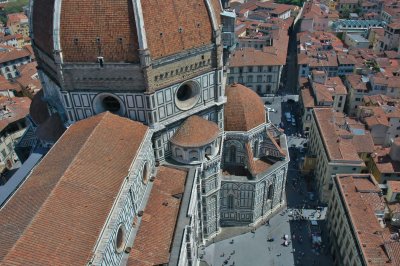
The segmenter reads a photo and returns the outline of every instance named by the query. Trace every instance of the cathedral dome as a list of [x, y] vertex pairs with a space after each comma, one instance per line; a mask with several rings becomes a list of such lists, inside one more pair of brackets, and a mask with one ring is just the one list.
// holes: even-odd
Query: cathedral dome
[[265, 110], [264, 105], [261, 99], [255, 92], [248, 88], [242, 85], [238, 84], [233, 84], [226, 89], [227, 102], [224, 111], [224, 115], [225, 131], [248, 131], [255, 127], [260, 125], [266, 122], [266, 114]]
[[121, 0], [107, 1], [87, 0], [83, 1], [73, 0], [64, 1], [48, 0], [33, 1], [32, 16], [33, 39], [35, 46], [49, 57], [54, 59], [54, 50], [62, 53], [61, 59], [63, 63], [67, 62], [74, 63], [79, 62], [96, 63], [100, 57], [106, 62], [116, 62], [139, 63], [139, 50], [147, 50], [153, 60], [214, 43], [213, 30], [220, 25], [220, 19], [221, 5], [219, 0], [200, 1], [196, 0], [162, 1], [131, 1]]
[[188, 118], [179, 128], [173, 136], [170, 141], [175, 145], [182, 147], [201, 147], [210, 143], [214, 141], [218, 136], [220, 132], [217, 124], [195, 115]]

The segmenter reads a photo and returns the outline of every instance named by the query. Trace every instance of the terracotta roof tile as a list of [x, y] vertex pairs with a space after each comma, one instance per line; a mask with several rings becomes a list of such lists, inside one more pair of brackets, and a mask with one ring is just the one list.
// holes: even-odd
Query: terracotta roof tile
[[230, 67], [247, 66], [267, 66], [269, 65], [274, 66], [279, 65], [283, 65], [287, 64], [276, 55], [252, 48], [244, 48], [235, 51], [230, 59], [229, 65]]
[[353, 143], [351, 138], [347, 138], [352, 134], [341, 127], [345, 122], [344, 116], [342, 113], [336, 112], [331, 108], [314, 108], [313, 111], [315, 118], [317, 124], [320, 131], [320, 135], [325, 145], [328, 154], [329, 160], [345, 160], [352, 161], [357, 164], [363, 164], [363, 161], [359, 157], [356, 149]]
[[[87, 0], [85, 1], [75, 0], [62, 1], [60, 20], [60, 39], [63, 56], [65, 62], [97, 62], [97, 56], [103, 56], [105, 62], [139, 62], [137, 32], [136, 33], [135, 17], [133, 11], [132, 1], [117, 0], [111, 1], [103, 1], [99, 4], [98, 0]], [[155, 7], [154, 12], [167, 17], [168, 15], [164, 12], [160, 12], [159, 8]], [[146, 1], [141, 3], [144, 7], [150, 1]], [[43, 42], [47, 41], [44, 37]], [[157, 18], [153, 17], [154, 21]]]
[[[204, 1], [193, 0], [179, 1], [166, 0], [164, 1], [152, 0], [142, 1], [143, 15], [149, 49], [152, 58], [156, 59], [181, 52], [181, 51], [199, 47], [212, 43], [212, 25], [208, 10]], [[214, 9], [217, 4], [213, 4]]]
[[315, 106], [314, 102], [314, 98], [311, 94], [311, 92], [309, 88], [305, 88], [301, 90], [301, 96], [303, 103], [304, 107], [309, 108], [313, 108]]
[[[107, 112], [78, 122], [71, 126], [40, 163], [36, 166], [31, 174], [23, 184], [0, 211], [0, 260], [5, 265], [17, 264], [22, 265], [85, 265], [91, 257], [94, 246], [110, 212], [123, 181], [126, 176], [147, 131], [147, 127], [140, 123], [116, 116]], [[108, 145], [98, 145], [104, 142]]]
[[367, 91], [368, 89], [366, 84], [368, 83], [362, 81], [362, 75], [354, 74], [349, 74], [351, 75], [346, 75], [346, 79], [347, 81], [350, 85], [352, 89], [357, 90]]
[[374, 152], [373, 160], [380, 173], [400, 173], [400, 162], [392, 160], [389, 154], [390, 152], [390, 148], [385, 148], [380, 146], [376, 146]]
[[224, 115], [225, 131], [247, 131], [266, 122], [266, 115], [263, 102], [262, 102], [260, 97], [256, 93], [250, 89], [242, 85], [238, 84], [233, 84], [226, 89], [227, 102], [224, 111]]
[[323, 84], [313, 81], [312, 84], [313, 89], [316, 96], [316, 101], [319, 102], [333, 102], [333, 97], [337, 95], [346, 95], [347, 93], [346, 87], [343, 84], [340, 78], [338, 77], [331, 77], [326, 79], [325, 83]]
[[24, 22], [28, 22], [28, 17], [22, 12], [18, 13], [15, 13], [7, 14], [7, 22], [12, 23], [10, 24]]
[[21, 90], [17, 83], [14, 83], [9, 80], [8, 80], [2, 75], [0, 75], [0, 91], [6, 91], [8, 90], [20, 92]]
[[29, 108], [31, 103], [30, 99], [26, 97], [15, 97], [10, 99], [7, 97], [0, 97], [0, 110], [5, 110], [2, 108], [6, 108], [7, 112], [1, 111], [0, 112], [0, 131], [1, 131], [6, 128], [9, 124], [19, 120], [24, 119], [29, 112]]
[[169, 263], [170, 249], [172, 243], [181, 201], [180, 197], [174, 197], [174, 195], [184, 193], [187, 172], [182, 170], [161, 166], [158, 170], [157, 176], [154, 182], [147, 206], [144, 211], [144, 215], [134, 242], [127, 266], [150, 265], [159, 265]]
[[196, 115], [193, 115], [186, 119], [185, 121], [174, 134], [170, 141], [175, 144], [182, 147], [200, 147], [210, 143], [215, 140], [218, 136], [220, 132], [218, 125], [214, 123]]
[[8, 35], [3, 37], [2, 40], [3, 41], [7, 41], [15, 39], [15, 40], [22, 39], [25, 37], [21, 34], [17, 33], [17, 34]]
[[358, 153], [373, 153], [374, 149], [374, 145], [372, 137], [369, 131], [365, 131], [365, 134], [363, 135], [354, 135], [352, 138], [352, 142]]
[[337, 180], [340, 193], [344, 201], [344, 205], [348, 211], [350, 217], [350, 221], [356, 232], [354, 236], [358, 238], [358, 243], [362, 243], [359, 246], [363, 253], [363, 255], [368, 262], [368, 265], [395, 265], [388, 262], [389, 258], [386, 253], [383, 245], [385, 240], [383, 236], [384, 232], [377, 219], [375, 212], [384, 210], [384, 201], [379, 195], [380, 190], [377, 184], [373, 181], [373, 177], [369, 175], [338, 175], [335, 179]]
[[32, 21], [34, 36], [34, 42], [36, 46], [53, 59], [53, 22], [54, 4], [55, 0], [42, 0], [33, 2], [32, 16]]
[[39, 78], [37, 72], [37, 61], [36, 63], [35, 61], [30, 63], [19, 66], [18, 69], [20, 75], [16, 80], [20, 87], [24, 92], [29, 89], [30, 95], [34, 95], [43, 88], [42, 87], [42, 86]]
[[387, 182], [389, 189], [390, 187], [392, 191], [398, 193], [400, 192], [400, 181], [398, 181], [388, 180]]
[[26, 57], [32, 57], [34, 56], [32, 52], [31, 53], [31, 49], [27, 46], [22, 48], [7, 47], [9, 48], [5, 51], [1, 51], [0, 54], [0, 63], [3, 63]]
[[377, 125], [389, 126], [389, 123], [386, 117], [387, 116], [375, 115], [374, 116], [366, 117], [364, 120], [369, 129], [370, 128]]

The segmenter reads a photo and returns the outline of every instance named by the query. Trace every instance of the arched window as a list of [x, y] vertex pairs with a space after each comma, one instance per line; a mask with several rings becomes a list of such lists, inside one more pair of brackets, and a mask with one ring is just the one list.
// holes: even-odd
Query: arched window
[[254, 147], [253, 154], [254, 157], [258, 157], [259, 143], [259, 142], [257, 139], [254, 143]]
[[149, 167], [147, 162], [146, 162], [143, 169], [142, 174], [142, 182], [145, 184], [147, 184], [149, 177], [150, 172], [149, 171]]
[[211, 147], [212, 146], [208, 146], [205, 150], [205, 154], [207, 155], [211, 155], [211, 150], [212, 152]]
[[273, 184], [269, 185], [268, 189], [268, 193], [267, 198], [268, 200], [272, 200], [273, 196], [273, 185], [271, 185]]
[[231, 147], [230, 145], [230, 161], [231, 163], [235, 163], [236, 161], [236, 148], [233, 144]]
[[181, 150], [182, 149], [176, 148], [175, 151], [176, 157], [182, 159], [183, 158], [183, 154]]
[[125, 240], [126, 242], [126, 235], [125, 228], [123, 224], [120, 224], [116, 235], [115, 242], [115, 248], [118, 253], [120, 253], [123, 251]]
[[198, 151], [194, 150], [191, 150], [189, 153], [189, 157], [191, 161], [196, 161], [200, 158], [199, 157]]
[[234, 197], [231, 193], [229, 196], [228, 194], [228, 203], [227, 205], [228, 209], [234, 209]]

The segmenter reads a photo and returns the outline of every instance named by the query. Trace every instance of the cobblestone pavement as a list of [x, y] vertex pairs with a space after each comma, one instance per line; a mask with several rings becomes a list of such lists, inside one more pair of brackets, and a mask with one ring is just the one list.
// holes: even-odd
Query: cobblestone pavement
[[[291, 245], [284, 247], [283, 244], [284, 240], [281, 238], [285, 235], [291, 235], [288, 213], [281, 213], [272, 218], [269, 226], [264, 225], [258, 228], [254, 233], [250, 232], [228, 239], [218, 242], [207, 247], [202, 251], [204, 255], [204, 260], [210, 265], [280, 265], [284, 266], [289, 265], [294, 265], [294, 258]], [[268, 242], [268, 238], [274, 238], [274, 241]]]

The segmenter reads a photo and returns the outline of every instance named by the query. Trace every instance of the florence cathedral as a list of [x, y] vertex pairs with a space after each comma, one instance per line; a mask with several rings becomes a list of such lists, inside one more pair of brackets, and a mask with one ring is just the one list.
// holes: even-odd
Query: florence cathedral
[[200, 265], [198, 248], [213, 240], [224, 228], [232, 226], [253, 227], [268, 219], [286, 204], [285, 186], [289, 159], [286, 137], [283, 131], [270, 122], [262, 100], [256, 93], [240, 84], [226, 84], [226, 66], [229, 62], [229, 55], [235, 44], [235, 12], [223, 9], [219, 0], [112, 0], [32, 0], [30, 4], [30, 21], [32, 41], [43, 91], [35, 96], [30, 111], [30, 130], [41, 145], [50, 149], [0, 211], [0, 265]]

